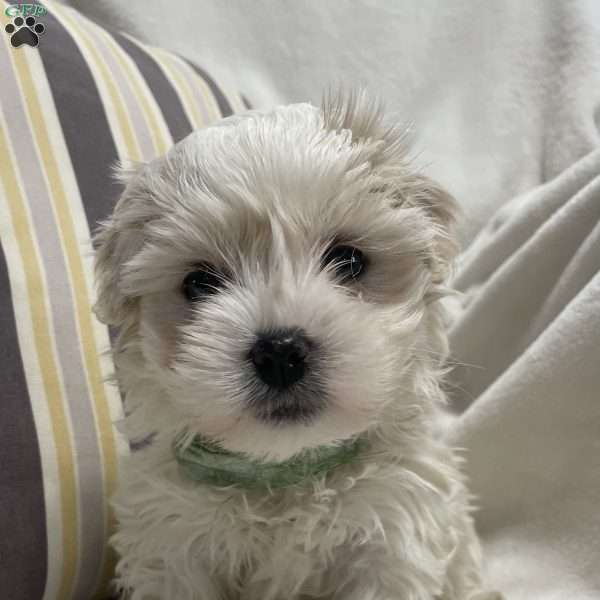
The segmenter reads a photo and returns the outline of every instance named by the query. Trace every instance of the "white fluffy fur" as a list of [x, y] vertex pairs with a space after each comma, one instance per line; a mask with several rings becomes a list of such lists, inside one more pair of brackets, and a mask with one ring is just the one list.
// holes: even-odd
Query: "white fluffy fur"
[[[456, 455], [435, 436], [436, 419], [445, 401], [440, 385], [446, 348], [444, 317], [439, 300], [452, 254], [453, 202], [440, 188], [409, 168], [401, 129], [383, 125], [380, 106], [361, 93], [328, 98], [321, 108], [300, 104], [233, 117], [188, 136], [164, 157], [125, 173], [126, 189], [113, 214], [97, 235], [98, 316], [121, 329], [115, 352], [118, 378], [126, 396], [125, 433], [133, 443], [154, 435], [152, 443], [133, 453], [124, 467], [114, 502], [119, 528], [112, 541], [119, 554], [116, 585], [130, 600], [284, 600], [322, 598], [341, 600], [460, 600], [496, 597], [481, 591], [479, 548], [470, 516], [469, 499]], [[188, 479], [180, 471], [172, 455], [172, 439], [183, 432], [218, 439], [225, 447], [260, 458], [284, 459], [304, 448], [335, 442], [361, 432], [370, 442], [369, 451], [353, 464], [340, 467], [323, 479], [270, 493], [204, 486]], [[301, 327], [320, 344], [318, 374], [325, 383], [326, 408], [313, 422], [273, 425], [257, 419], [246, 400], [262, 391], [245, 357], [257, 331], [271, 327]], [[341, 286], [330, 269], [322, 270], [320, 257], [334, 239], [359, 247], [370, 260], [364, 277], [351, 285]], [[227, 288], [205, 301], [190, 306], [181, 293], [181, 281], [197, 262], [209, 262], [230, 276]]]

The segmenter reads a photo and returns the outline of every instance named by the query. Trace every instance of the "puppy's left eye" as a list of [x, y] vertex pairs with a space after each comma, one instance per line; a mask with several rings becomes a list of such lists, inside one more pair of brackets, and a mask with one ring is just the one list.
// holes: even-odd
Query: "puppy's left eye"
[[188, 274], [184, 279], [182, 285], [182, 290], [185, 296], [189, 301], [194, 302], [201, 300], [210, 295], [217, 293], [224, 287], [225, 281], [224, 276], [217, 272], [211, 265], [201, 265], [198, 269]]
[[335, 273], [340, 279], [344, 283], [356, 280], [364, 274], [367, 264], [367, 260], [362, 251], [354, 247], [346, 245], [336, 245], [327, 250], [322, 259], [323, 266], [332, 265]]

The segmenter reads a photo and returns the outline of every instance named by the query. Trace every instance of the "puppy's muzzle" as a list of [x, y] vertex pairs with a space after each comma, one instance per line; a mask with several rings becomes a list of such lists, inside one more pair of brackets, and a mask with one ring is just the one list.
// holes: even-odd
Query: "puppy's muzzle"
[[301, 329], [287, 329], [268, 333], [259, 334], [255, 343], [250, 352], [250, 357], [259, 378], [270, 387], [279, 390], [287, 389], [303, 378], [307, 370], [307, 358], [310, 351], [311, 344], [309, 339]]

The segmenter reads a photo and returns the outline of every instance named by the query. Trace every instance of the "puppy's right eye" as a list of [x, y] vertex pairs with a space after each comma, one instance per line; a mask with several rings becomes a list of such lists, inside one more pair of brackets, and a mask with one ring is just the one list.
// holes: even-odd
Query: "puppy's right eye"
[[210, 265], [200, 265], [198, 269], [188, 274], [184, 279], [182, 285], [182, 291], [186, 298], [191, 302], [195, 302], [218, 292], [223, 288], [225, 281], [223, 275], [218, 272]]
[[367, 259], [361, 250], [352, 246], [344, 245], [337, 245], [328, 249], [322, 258], [322, 266], [333, 265], [335, 274], [338, 276], [341, 282], [346, 283], [357, 280], [363, 275], [367, 265]]

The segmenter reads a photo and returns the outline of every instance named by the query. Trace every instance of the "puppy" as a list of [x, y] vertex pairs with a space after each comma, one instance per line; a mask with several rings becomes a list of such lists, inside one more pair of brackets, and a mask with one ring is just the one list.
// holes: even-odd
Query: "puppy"
[[455, 203], [441, 188], [410, 168], [401, 128], [385, 126], [380, 104], [361, 93], [326, 97], [321, 108], [302, 103], [233, 117], [190, 135], [161, 158], [124, 173], [126, 188], [112, 215], [96, 235], [98, 297], [96, 312], [102, 321], [121, 329], [114, 352], [117, 375], [125, 396], [124, 434], [138, 446], [121, 470], [121, 484], [113, 501], [119, 529], [111, 540], [119, 556], [116, 586], [130, 600], [468, 600], [498, 597], [482, 591], [479, 547], [470, 515], [469, 498], [457, 457], [435, 433], [445, 399], [440, 386], [447, 346], [441, 297], [455, 246], [451, 235]]

